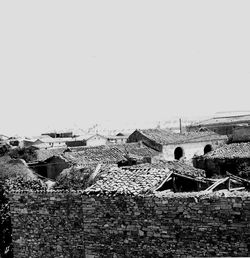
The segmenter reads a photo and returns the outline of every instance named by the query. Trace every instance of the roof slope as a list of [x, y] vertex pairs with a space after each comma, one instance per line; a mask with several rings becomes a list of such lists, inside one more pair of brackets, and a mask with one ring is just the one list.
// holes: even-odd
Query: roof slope
[[211, 131], [199, 132], [193, 132], [178, 134], [180, 133], [173, 133], [173, 132], [161, 129], [147, 129], [145, 130], [139, 130], [143, 135], [152, 140], [160, 144], [175, 144], [179, 143], [196, 142], [204, 141], [219, 140], [226, 140], [228, 136], [220, 135]]
[[120, 150], [116, 148], [111, 146], [101, 145], [102, 146], [97, 146], [82, 148], [80, 148], [80, 151], [67, 152], [63, 154], [64, 158], [70, 162], [80, 165], [83, 165], [93, 163], [115, 163], [126, 160], [123, 154]]
[[125, 144], [104, 145], [96, 146], [91, 146], [77, 147], [69, 148], [71, 152], [65, 152], [63, 155], [67, 160], [78, 165], [104, 163], [117, 163], [121, 161], [126, 161], [128, 157], [132, 156], [135, 157], [151, 157], [155, 156], [160, 153], [148, 147], [141, 143], [127, 143]]
[[244, 158], [250, 158], [250, 142], [244, 142], [242, 143], [232, 143], [227, 145], [223, 145], [223, 146], [202, 156], [205, 159], [225, 159]]
[[111, 192], [131, 194], [136, 194], [145, 193], [151, 189], [161, 184], [161, 182], [171, 174], [170, 170], [162, 168], [147, 168], [140, 167], [132, 169], [126, 168], [127, 169], [118, 168], [114, 168], [111, 170], [106, 172], [106, 174], [92, 186], [86, 189], [86, 192]]
[[142, 157], [151, 157], [155, 156], [159, 154], [159, 152], [153, 149], [148, 147], [142, 143], [136, 142], [134, 143], [130, 143], [122, 144], [112, 145], [121, 151], [125, 154], [130, 154]]
[[67, 149], [68, 148], [49, 148], [47, 149], [40, 149], [34, 150], [36, 157], [31, 161], [34, 162], [41, 162], [46, 160], [54, 156], [58, 156], [63, 154]]
[[54, 156], [61, 156], [69, 162], [79, 165], [91, 164], [104, 163], [117, 163], [121, 161], [126, 161], [127, 155], [133, 155], [137, 157], [151, 157], [155, 156], [160, 153], [148, 147], [141, 143], [129, 143], [125, 144], [110, 145], [90, 146], [78, 147], [60, 148], [56, 148], [38, 149], [34, 147], [29, 147], [34, 150], [34, 154], [36, 154], [32, 158], [30, 162], [42, 162]]
[[99, 176], [99, 180], [95, 184], [85, 190], [89, 193], [94, 192], [112, 192], [130, 194], [141, 194], [153, 191], [155, 189], [161, 185], [165, 179], [166, 179], [173, 173], [177, 173], [193, 177], [203, 177], [206, 173], [202, 170], [196, 169], [184, 163], [177, 161], [172, 162], [167, 162], [156, 164], [146, 164], [138, 165], [127, 167], [113, 168]]

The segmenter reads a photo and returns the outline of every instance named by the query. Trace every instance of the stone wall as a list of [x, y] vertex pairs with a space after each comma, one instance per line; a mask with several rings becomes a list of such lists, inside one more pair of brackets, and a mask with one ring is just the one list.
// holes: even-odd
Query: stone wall
[[6, 194], [3, 184], [3, 183], [0, 179], [0, 257], [4, 258], [8, 258], [13, 256], [11, 242], [12, 244], [11, 231], [11, 219], [9, 209], [8, 197], [7, 199]]
[[214, 193], [205, 195], [200, 193], [176, 194], [169, 196], [112, 196], [87, 196], [79, 192], [11, 192], [10, 196], [13, 234], [14, 257], [86, 257], [90, 258], [99, 257], [167, 257], [190, 256], [250, 256], [250, 193]]

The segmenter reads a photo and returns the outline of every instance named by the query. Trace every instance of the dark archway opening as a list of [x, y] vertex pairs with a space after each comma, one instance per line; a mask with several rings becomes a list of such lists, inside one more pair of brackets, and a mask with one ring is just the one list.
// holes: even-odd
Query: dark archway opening
[[204, 154], [208, 153], [208, 152], [212, 151], [212, 146], [209, 144], [205, 146], [204, 149]]
[[176, 160], [180, 160], [181, 157], [183, 157], [183, 153], [184, 155], [183, 150], [181, 147], [177, 147], [174, 152], [174, 157]]

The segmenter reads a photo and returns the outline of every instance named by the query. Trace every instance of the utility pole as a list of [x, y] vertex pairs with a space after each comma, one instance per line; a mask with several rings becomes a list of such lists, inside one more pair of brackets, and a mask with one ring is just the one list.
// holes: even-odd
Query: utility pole
[[181, 118], [179, 118], [180, 132], [181, 135], [182, 133], [182, 125]]

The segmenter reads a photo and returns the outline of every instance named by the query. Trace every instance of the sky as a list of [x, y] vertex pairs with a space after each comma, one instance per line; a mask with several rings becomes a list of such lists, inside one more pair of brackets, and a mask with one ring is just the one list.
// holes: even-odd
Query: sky
[[74, 1], [55, 0], [31, 1], [22, 1], [0, 1], [0, 80], [1, 98], [0, 134], [35, 134], [51, 128], [87, 127], [95, 123], [103, 123], [107, 121], [114, 125], [155, 120], [165, 120], [172, 117], [213, 115], [216, 111], [239, 110], [250, 110], [249, 97], [250, 69], [250, 1], [211, 1], [154, 1], [140, 0], [112, 1], [108, 0]]

